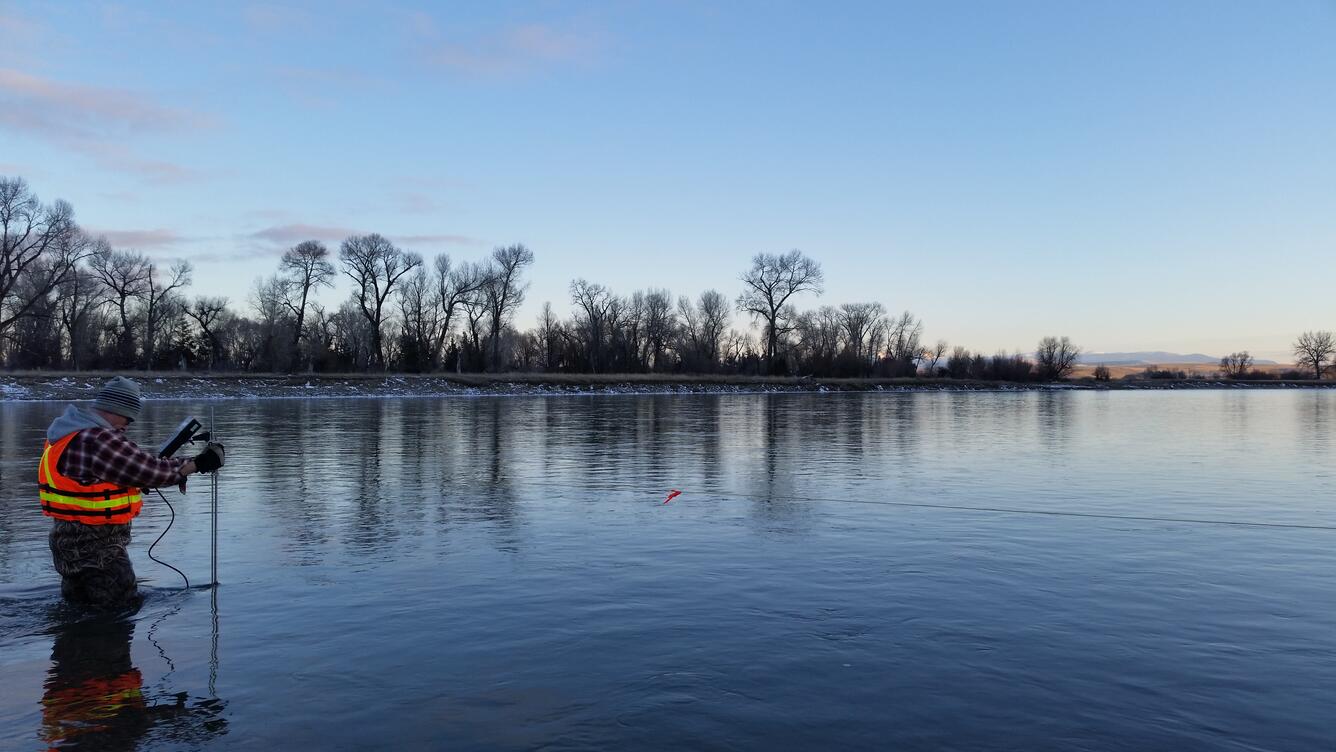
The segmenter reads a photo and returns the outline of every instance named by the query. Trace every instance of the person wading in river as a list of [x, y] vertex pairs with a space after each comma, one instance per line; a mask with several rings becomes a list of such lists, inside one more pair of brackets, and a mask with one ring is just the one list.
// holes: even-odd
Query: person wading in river
[[189, 460], [159, 458], [135, 445], [123, 432], [139, 415], [142, 403], [138, 384], [118, 375], [101, 388], [90, 410], [71, 405], [49, 426], [39, 468], [39, 494], [44, 515], [55, 518], [48, 538], [55, 568], [62, 578], [62, 593], [69, 601], [101, 607], [113, 607], [134, 602], [138, 596], [135, 574], [126, 550], [131, 538], [131, 521], [141, 510], [141, 490], [176, 485], [184, 492], [187, 475], [197, 472], [214, 472], [223, 465], [224, 447], [210, 442], [202, 453]]

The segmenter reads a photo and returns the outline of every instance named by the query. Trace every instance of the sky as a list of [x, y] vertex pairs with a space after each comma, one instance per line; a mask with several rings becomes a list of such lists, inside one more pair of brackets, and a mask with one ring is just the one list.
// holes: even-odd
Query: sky
[[[378, 232], [422, 256], [478, 261], [499, 245], [524, 242], [535, 254], [528, 297], [515, 323], [529, 327], [544, 301], [566, 314], [571, 280], [584, 277], [624, 294], [651, 286], [693, 296], [711, 287], [735, 298], [752, 255], [799, 249], [823, 265], [825, 294], [799, 298], [800, 308], [869, 300], [922, 317], [925, 336], [980, 350], [1031, 351], [1042, 335], [1066, 335], [1089, 351], [1251, 352], [1284, 361], [1298, 332], [1336, 328], [1336, 3], [1331, 0], [1172, 2], [591, 2], [34, 3], [0, 1], [0, 175], [22, 176], [43, 200], [68, 199], [85, 228], [164, 262], [185, 258], [195, 265], [193, 294], [224, 295], [243, 308], [256, 279], [275, 273], [282, 250], [308, 238], [336, 247], [348, 234]], [[335, 306], [349, 294], [346, 279], [321, 299]]]

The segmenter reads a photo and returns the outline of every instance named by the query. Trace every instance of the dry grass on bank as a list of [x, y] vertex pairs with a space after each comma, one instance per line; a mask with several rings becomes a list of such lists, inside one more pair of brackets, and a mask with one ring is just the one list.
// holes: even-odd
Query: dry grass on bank
[[[672, 387], [772, 387], [782, 389], [874, 390], [879, 387], [936, 389], [1045, 388], [1043, 382], [1024, 383], [920, 377], [876, 378], [773, 377], [730, 374], [577, 374], [532, 372], [407, 374], [403, 373], [325, 373], [297, 374], [207, 371], [15, 371], [0, 371], [0, 380], [32, 384], [45, 384], [64, 379], [92, 385], [113, 375], [123, 375], [146, 384], [180, 384], [187, 381], [290, 387], [361, 384], [364, 389], [395, 383], [411, 389], [413, 385], [489, 389], [509, 384], [560, 389], [595, 388], [618, 386]], [[1173, 382], [1136, 379], [1148, 369], [1145, 365], [1109, 366], [1111, 382], [1095, 382], [1093, 365], [1078, 366], [1067, 385], [1118, 389], [1124, 386], [1164, 386]], [[1208, 364], [1155, 364], [1154, 370], [1185, 372], [1189, 378], [1223, 381], [1218, 368]], [[1293, 364], [1262, 365], [1255, 369], [1276, 375], [1294, 368]]]
[[422, 374], [389, 372], [317, 373], [301, 373], [295, 374], [213, 371], [46, 371], [17, 370], [0, 372], [0, 376], [18, 380], [36, 380], [47, 381], [65, 378], [91, 380], [120, 375], [139, 381], [198, 379], [208, 380], [267, 381], [279, 380], [290, 383], [349, 381], [379, 382], [389, 379], [409, 381], [444, 381], [469, 386], [482, 386], [507, 383], [570, 386], [618, 384], [665, 384], [773, 385], [777, 386], [893, 384], [897, 385], [934, 384], [945, 380], [915, 377], [901, 378], [834, 378], [766, 376], [727, 374], [698, 374], [636, 373], [584, 374], [529, 372], [470, 373], [457, 374], [444, 372]]
[[[1139, 376], [1149, 368], [1159, 371], [1182, 371], [1190, 377], [1215, 378], [1222, 372], [1218, 364], [1185, 363], [1167, 363], [1150, 365], [1107, 365], [1111, 379], [1117, 380], [1129, 376]], [[1256, 365], [1251, 369], [1277, 376], [1286, 371], [1295, 370], [1296, 366], [1292, 364], [1272, 364], [1268, 365]], [[1073, 374], [1073, 379], [1092, 378], [1097, 365], [1081, 364], [1077, 366]]]

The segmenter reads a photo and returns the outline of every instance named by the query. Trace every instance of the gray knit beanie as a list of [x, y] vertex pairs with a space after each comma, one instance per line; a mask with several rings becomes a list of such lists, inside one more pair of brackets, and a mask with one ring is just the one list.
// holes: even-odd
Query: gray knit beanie
[[110, 380], [98, 393], [93, 405], [95, 409], [101, 410], [133, 420], [137, 419], [141, 411], [142, 401], [140, 388], [137, 383], [121, 376], [117, 376]]

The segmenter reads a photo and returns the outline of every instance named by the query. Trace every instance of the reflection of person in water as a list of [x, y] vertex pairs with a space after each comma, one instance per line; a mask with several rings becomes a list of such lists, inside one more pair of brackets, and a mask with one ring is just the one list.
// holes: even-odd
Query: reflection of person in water
[[134, 623], [128, 619], [104, 616], [63, 625], [57, 631], [52, 650], [52, 660], [42, 700], [43, 711], [42, 738], [50, 747], [110, 750], [133, 750], [152, 729], [160, 728], [164, 737], [176, 740], [201, 742], [207, 737], [226, 733], [226, 720], [221, 717], [222, 701], [204, 700], [188, 705], [186, 693], [163, 696], [160, 702], [145, 697], [140, 671], [133, 664], [131, 651]]

